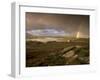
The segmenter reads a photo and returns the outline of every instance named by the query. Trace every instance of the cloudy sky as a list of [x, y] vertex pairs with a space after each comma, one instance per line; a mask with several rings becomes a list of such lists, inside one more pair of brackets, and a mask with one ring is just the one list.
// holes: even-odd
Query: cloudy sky
[[80, 36], [83, 37], [89, 37], [89, 16], [87, 15], [88, 16], [84, 15], [74, 15], [60, 14], [56, 14], [40, 13], [36, 13], [26, 12], [26, 32], [33, 35], [52, 36], [52, 35], [55, 36], [66, 36], [64, 35], [69, 36], [76, 36], [77, 32], [80, 32]]

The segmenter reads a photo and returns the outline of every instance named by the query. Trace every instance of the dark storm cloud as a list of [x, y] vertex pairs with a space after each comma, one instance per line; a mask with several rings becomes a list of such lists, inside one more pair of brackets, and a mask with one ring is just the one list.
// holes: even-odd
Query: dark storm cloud
[[60, 14], [54, 14], [40, 13], [33, 13], [27, 12], [26, 15], [26, 30], [30, 30], [41, 29], [51, 29], [62, 30], [66, 32], [66, 33], [70, 33], [71, 35], [75, 35], [78, 31], [82, 34], [80, 35], [84, 35], [89, 36], [89, 16], [83, 15], [74, 15]]

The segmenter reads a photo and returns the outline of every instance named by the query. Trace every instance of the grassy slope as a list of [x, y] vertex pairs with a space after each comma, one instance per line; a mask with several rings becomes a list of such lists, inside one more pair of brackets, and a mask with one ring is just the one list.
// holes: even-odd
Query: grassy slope
[[[58, 64], [58, 65], [61, 65], [61, 63], [63, 63], [63, 65], [66, 64], [64, 63], [65, 61], [64, 60], [66, 59], [64, 57], [61, 57], [62, 56], [56, 55], [56, 56], [54, 56], [56, 53], [60, 52], [62, 50], [65, 48], [70, 46], [77, 46], [78, 45], [79, 46], [85, 47], [86, 49], [79, 49], [79, 50], [76, 50], [76, 54], [80, 55], [80, 57], [84, 57], [84, 56], [81, 56], [82, 55], [86, 53], [86, 54], [89, 54], [89, 39], [85, 39], [85, 38], [83, 39], [83, 38], [77, 39], [77, 40], [75, 40], [68, 43], [68, 42], [48, 42], [48, 43], [36, 42], [34, 41], [34, 42], [33, 41], [26, 41], [26, 66], [28, 66], [29, 67], [30, 66], [31, 67], [31, 66], [39, 66], [40, 65], [40, 66], [44, 64], [46, 65], [50, 65], [52, 63], [52, 65], [57, 65]], [[47, 58], [49, 56], [49, 60], [51, 59], [51, 61], [53, 60], [54, 63], [51, 62], [48, 62], [45, 58]], [[50, 58], [50, 56], [49, 55], [53, 54], [53, 56]], [[44, 62], [43, 64], [41, 64], [41, 61]], [[82, 58], [80, 58], [78, 60], [82, 60]], [[48, 62], [47, 64], [44, 63]], [[89, 55], [87, 56], [89, 58]], [[69, 39], [68, 37], [67, 39]], [[70, 39], [72, 39], [71, 37]], [[46, 62], [44, 60], [46, 60]], [[57, 61], [55, 62], [55, 61]], [[81, 62], [83, 62], [81, 61]], [[58, 63], [56, 64], [56, 63]], [[73, 38], [74, 39], [74, 38]], [[81, 55], [80, 55], [81, 54]], [[74, 64], [74, 63], [73, 64]], [[81, 63], [80, 63], [81, 64]]]

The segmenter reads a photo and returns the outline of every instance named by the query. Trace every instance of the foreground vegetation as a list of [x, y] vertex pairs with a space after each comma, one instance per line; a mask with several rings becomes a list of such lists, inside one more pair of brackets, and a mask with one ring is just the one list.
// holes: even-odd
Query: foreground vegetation
[[83, 38], [79, 38], [81, 39], [74, 39], [69, 42], [61, 42], [51, 41], [46, 43], [35, 41], [26, 41], [26, 67], [44, 66], [51, 66], [66, 65], [74, 65], [89, 64], [90, 60], [89, 62], [89, 39]]

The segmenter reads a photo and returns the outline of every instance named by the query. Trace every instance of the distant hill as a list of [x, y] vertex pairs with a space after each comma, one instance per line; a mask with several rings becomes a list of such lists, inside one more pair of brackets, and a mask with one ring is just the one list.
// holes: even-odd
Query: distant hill
[[32, 39], [34, 37], [31, 35], [32, 34], [26, 33], [26, 38], [28, 39]]

